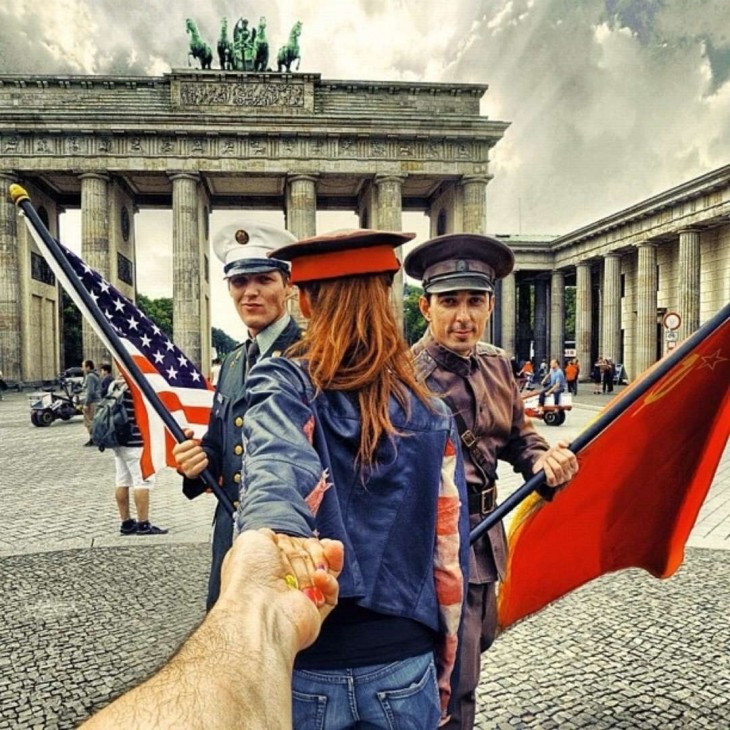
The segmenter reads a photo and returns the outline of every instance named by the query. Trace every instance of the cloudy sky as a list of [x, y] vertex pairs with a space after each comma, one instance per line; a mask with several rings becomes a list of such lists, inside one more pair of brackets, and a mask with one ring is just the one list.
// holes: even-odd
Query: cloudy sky
[[[55, 0], [46, 4], [2, 3], [0, 10], [0, 73], [57, 73], [158, 75], [187, 64], [186, 16], [194, 18], [207, 41], [215, 42], [222, 19], [267, 17], [270, 45], [279, 47], [296, 19], [303, 21], [301, 69], [332, 79], [368, 79], [490, 84], [481, 113], [512, 125], [493, 151], [488, 201], [488, 229], [493, 233], [562, 234], [730, 162], [730, 17], [726, 0], [449, 0], [311, 0], [307, 3], [284, 0], [252, 1], [134, 0]], [[142, 258], [147, 241], [170, 229], [169, 219], [142, 212], [137, 218], [137, 238]], [[230, 307], [221, 288], [214, 298], [214, 323], [240, 336], [230, 322]], [[171, 284], [158, 276], [147, 282], [140, 276], [139, 289], [150, 296], [170, 295]], [[426, 233], [422, 215], [404, 218], [404, 228]], [[340, 222], [324, 215], [317, 225], [320, 230], [336, 227]], [[213, 231], [229, 219], [214, 213]], [[68, 215], [67, 234], [73, 236], [72, 215]]]

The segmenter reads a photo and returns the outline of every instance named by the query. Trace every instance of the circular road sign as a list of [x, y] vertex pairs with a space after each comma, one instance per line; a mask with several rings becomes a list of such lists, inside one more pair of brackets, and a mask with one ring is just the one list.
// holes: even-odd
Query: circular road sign
[[679, 314], [675, 312], [667, 312], [663, 319], [663, 326], [669, 330], [675, 330], [679, 328], [681, 324], [681, 318]]

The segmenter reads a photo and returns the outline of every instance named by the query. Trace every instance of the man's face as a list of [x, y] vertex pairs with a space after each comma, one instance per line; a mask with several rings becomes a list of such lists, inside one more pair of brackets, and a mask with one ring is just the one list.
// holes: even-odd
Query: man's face
[[229, 292], [236, 306], [239, 315], [253, 337], [268, 326], [283, 316], [286, 310], [285, 302], [290, 292], [290, 285], [286, 284], [282, 273], [278, 271], [272, 271], [256, 274], [241, 274], [229, 278]]
[[462, 356], [469, 356], [482, 335], [493, 308], [493, 299], [489, 293], [481, 291], [460, 290], [422, 296], [419, 301], [420, 310], [429, 323], [431, 334], [438, 343]]

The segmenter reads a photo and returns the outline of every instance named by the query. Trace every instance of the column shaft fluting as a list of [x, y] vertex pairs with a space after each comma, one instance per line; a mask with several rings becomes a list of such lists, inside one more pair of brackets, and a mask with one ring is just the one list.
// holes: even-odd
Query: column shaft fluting
[[[374, 180], [377, 191], [377, 223], [379, 230], [402, 231], [402, 185], [405, 177], [397, 175], [376, 175]], [[402, 268], [394, 277], [392, 292], [393, 309], [401, 331], [403, 331], [403, 305], [404, 283]], [[399, 260], [403, 260], [402, 246], [396, 250]]]
[[460, 182], [463, 193], [463, 232], [485, 234], [487, 228], [486, 224], [487, 218], [486, 189], [489, 179], [485, 176], [466, 176]]
[[681, 319], [681, 324], [678, 331], [679, 341], [683, 340], [699, 328], [700, 322], [700, 235], [698, 230], [687, 229], [679, 232], [679, 253], [678, 270], [681, 274], [678, 278], [678, 308]]
[[197, 367], [201, 367], [202, 345], [201, 318], [201, 262], [198, 217], [198, 189], [199, 179], [197, 175], [187, 173], [171, 174], [173, 190], [173, 338], [175, 343]]
[[580, 364], [581, 370], [584, 376], [588, 375], [593, 364], [591, 351], [592, 331], [592, 307], [591, 270], [588, 263], [579, 263], [576, 267], [576, 354]]
[[643, 243], [638, 246], [637, 277], [637, 311], [634, 373], [631, 375], [638, 376], [656, 361], [657, 343], [657, 264], [656, 245], [649, 243]]
[[620, 292], [620, 256], [616, 254], [607, 254], [604, 259], [603, 294], [603, 315], [602, 340], [601, 344], [603, 356], [612, 359], [615, 364], [620, 356], [620, 309], [621, 303]]
[[287, 229], [299, 239], [311, 237], [316, 235], [316, 221], [317, 201], [316, 192], [317, 176], [310, 174], [295, 174], [288, 177], [287, 212]]
[[548, 359], [547, 344], [547, 281], [540, 279], [535, 282], [535, 305], [534, 326], [535, 358], [538, 364], [544, 359]]
[[18, 181], [9, 173], [0, 173], [0, 270], [1, 274], [0, 279], [0, 365], [6, 379], [18, 380], [22, 378], [21, 367], [22, 351], [20, 285], [20, 267], [16, 210], [8, 192], [11, 184]]
[[[109, 218], [109, 177], [102, 173], [85, 173], [80, 175], [81, 185], [81, 255], [85, 262], [100, 273], [105, 279], [110, 280], [111, 274]], [[109, 360], [109, 354], [101, 341], [94, 332], [89, 322], [84, 318], [82, 325], [83, 359], [92, 359], [97, 367], [103, 362]]]
[[553, 271], [551, 277], [550, 323], [550, 355], [558, 360], [561, 367], [563, 363], [565, 319], [565, 281], [563, 271]]
[[511, 355], [517, 356], [516, 341], [516, 323], [517, 319], [516, 308], [516, 281], [514, 273], [509, 273], [501, 282], [501, 286], [500, 301], [496, 303], [501, 309], [501, 346]]

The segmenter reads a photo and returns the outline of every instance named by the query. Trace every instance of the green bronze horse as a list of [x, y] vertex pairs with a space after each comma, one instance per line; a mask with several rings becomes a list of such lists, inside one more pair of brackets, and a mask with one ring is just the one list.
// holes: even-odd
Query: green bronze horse
[[217, 45], [217, 49], [220, 67], [223, 70], [233, 70], [234, 65], [233, 50], [233, 45], [228, 36], [228, 30], [227, 19], [223, 17], [219, 39]]
[[190, 47], [188, 54], [188, 65], [192, 65], [190, 61], [191, 57], [196, 58], [200, 61], [201, 69], [211, 69], [213, 54], [209, 45], [203, 41], [193, 20], [189, 18], [186, 21], [186, 31], [191, 34]]
[[301, 59], [298, 41], [302, 29], [302, 25], [301, 21], [297, 21], [292, 28], [289, 37], [288, 43], [279, 49], [277, 57], [278, 73], [284, 68], [288, 74], [291, 70], [291, 65], [296, 59], [298, 71]]
[[267, 71], [269, 56], [269, 49], [268, 40], [266, 36], [266, 18], [261, 15], [256, 35], [254, 46], [254, 56], [253, 71], [263, 72]]

